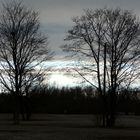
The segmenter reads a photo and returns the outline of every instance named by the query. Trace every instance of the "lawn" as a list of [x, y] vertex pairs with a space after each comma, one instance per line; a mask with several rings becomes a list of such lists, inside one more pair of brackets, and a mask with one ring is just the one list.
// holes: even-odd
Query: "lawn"
[[12, 119], [12, 115], [8, 114], [0, 114], [0, 140], [140, 140], [140, 116], [124, 116], [118, 117], [117, 122], [117, 127], [112, 129], [109, 129], [99, 128], [95, 126], [95, 116], [91, 115], [65, 115], [43, 114], [34, 114], [32, 117], [31, 121], [25, 121], [20, 123], [22, 124], [18, 125], [13, 125]]

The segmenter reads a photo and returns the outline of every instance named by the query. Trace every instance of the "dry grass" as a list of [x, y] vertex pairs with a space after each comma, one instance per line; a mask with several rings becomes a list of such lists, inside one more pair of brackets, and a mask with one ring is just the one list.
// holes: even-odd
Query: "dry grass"
[[32, 120], [28, 122], [23, 122], [22, 121], [20, 125], [13, 125], [12, 120], [12, 116], [9, 114], [1, 114], [0, 117], [0, 140], [140, 140], [140, 117], [138, 116], [124, 116], [120, 117], [117, 121], [117, 127], [113, 129], [110, 129], [98, 128], [94, 126], [94, 122], [95, 118], [91, 115], [53, 115], [47, 114], [43, 115], [39, 114], [35, 114], [32, 116]]

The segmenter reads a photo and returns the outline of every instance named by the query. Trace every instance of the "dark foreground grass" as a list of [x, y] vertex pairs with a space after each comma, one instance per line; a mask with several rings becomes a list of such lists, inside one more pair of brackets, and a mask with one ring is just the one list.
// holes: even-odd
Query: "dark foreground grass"
[[10, 114], [0, 114], [0, 140], [140, 140], [140, 117], [138, 116], [124, 116], [118, 117], [117, 124], [116, 128], [111, 129], [107, 129], [95, 127], [95, 117], [92, 115], [61, 115], [39, 114], [34, 114], [32, 117], [31, 121], [26, 122], [28, 121], [23, 122], [22, 121], [20, 125], [13, 125], [12, 119], [12, 115]]

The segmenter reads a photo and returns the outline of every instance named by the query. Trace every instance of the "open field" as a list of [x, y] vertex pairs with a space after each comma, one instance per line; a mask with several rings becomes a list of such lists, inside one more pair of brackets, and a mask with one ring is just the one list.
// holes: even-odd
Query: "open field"
[[117, 123], [117, 127], [112, 129], [108, 129], [100, 128], [95, 127], [95, 117], [92, 115], [63, 115], [41, 114], [34, 114], [32, 117], [31, 121], [26, 122], [28, 121], [23, 122], [22, 121], [20, 125], [13, 125], [12, 119], [12, 115], [4, 114], [0, 114], [0, 140], [140, 140], [140, 116], [122, 116], [118, 118]]

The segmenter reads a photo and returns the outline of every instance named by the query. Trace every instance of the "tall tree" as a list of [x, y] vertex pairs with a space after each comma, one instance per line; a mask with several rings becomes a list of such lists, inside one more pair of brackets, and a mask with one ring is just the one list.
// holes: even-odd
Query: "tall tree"
[[[63, 46], [63, 50], [70, 53], [70, 55], [75, 56], [75, 59], [79, 59], [85, 62], [81, 67], [81, 70], [77, 69], [76, 71], [88, 82], [93, 86], [97, 88], [103, 104], [102, 106], [103, 112], [102, 110], [103, 116], [103, 125], [110, 127], [115, 124], [115, 115], [116, 101], [117, 89], [121, 86], [127, 85], [128, 86], [138, 77], [139, 73], [139, 59], [140, 55], [139, 50], [140, 50], [139, 46], [140, 34], [140, 24], [138, 20], [135, 15], [133, 15], [130, 11], [126, 10], [116, 9], [108, 9], [98, 9], [94, 10], [90, 9], [83, 11], [86, 13], [80, 17], [73, 18], [74, 25], [71, 30], [68, 31], [68, 34], [65, 40], [70, 41], [70, 43]], [[85, 75], [85, 73], [91, 76], [97, 80], [90, 81], [88, 76]]]
[[39, 14], [33, 10], [31, 10], [25, 7], [22, 2], [12, 1], [11, 2], [3, 4], [3, 10], [1, 11], [0, 20], [0, 63], [1, 69], [0, 78], [0, 82], [3, 88], [4, 88], [14, 96], [15, 102], [15, 111], [14, 116], [15, 120], [14, 120], [16, 124], [19, 123], [20, 100], [20, 99], [28, 88], [29, 91], [29, 89], [37, 77], [40, 77], [43, 70], [42, 69], [42, 65], [44, 61], [50, 58], [51, 54], [47, 46], [47, 38], [41, 33], [40, 29]]

